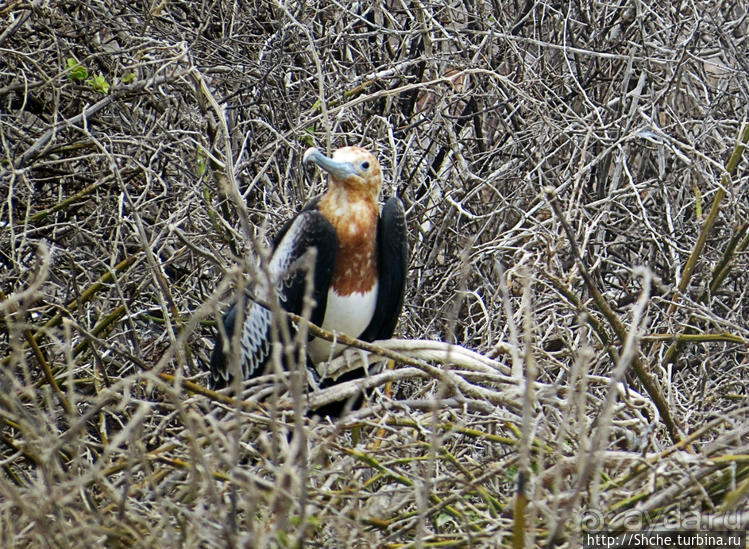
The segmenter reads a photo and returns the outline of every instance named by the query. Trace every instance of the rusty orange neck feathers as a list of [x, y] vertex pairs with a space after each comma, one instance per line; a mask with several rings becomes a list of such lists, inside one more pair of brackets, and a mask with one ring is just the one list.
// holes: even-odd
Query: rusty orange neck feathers
[[356, 292], [364, 293], [371, 290], [377, 281], [377, 261], [376, 238], [379, 215], [378, 197], [382, 186], [382, 173], [377, 159], [366, 150], [356, 147], [345, 147], [335, 151], [331, 159], [315, 148], [308, 149], [304, 155], [304, 162], [313, 162], [329, 173], [329, 188], [319, 203], [319, 209], [335, 228], [339, 241], [339, 247], [333, 276], [332, 287], [340, 295], [349, 295]]

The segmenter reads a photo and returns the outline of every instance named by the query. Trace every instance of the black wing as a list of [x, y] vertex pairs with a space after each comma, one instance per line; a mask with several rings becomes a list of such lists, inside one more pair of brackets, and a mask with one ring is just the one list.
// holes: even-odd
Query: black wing
[[[286, 224], [273, 241], [273, 251], [268, 267], [269, 273], [275, 280], [274, 293], [254, 288], [267, 295], [257, 295], [262, 299], [269, 300], [278, 297], [280, 306], [286, 311], [301, 314], [303, 307], [308, 253], [313, 247], [316, 251], [314, 266], [312, 295], [316, 304], [309, 319], [318, 326], [323, 321], [338, 245], [335, 229], [325, 217], [314, 206], [314, 202]], [[271, 351], [271, 328], [273, 319], [270, 310], [244, 294], [224, 315], [223, 323], [228, 340], [219, 332], [211, 358], [211, 385], [216, 388], [226, 386], [232, 377], [228, 361], [230, 344], [238, 324], [237, 319], [239, 311], [244, 310], [243, 328], [239, 336], [240, 348], [238, 354], [243, 380], [261, 374]]]
[[376, 308], [372, 320], [360, 337], [363, 341], [371, 341], [391, 338], [403, 306], [408, 256], [405, 215], [403, 204], [395, 195], [389, 199], [384, 206], [379, 219], [377, 233], [378, 261], [378, 292]]

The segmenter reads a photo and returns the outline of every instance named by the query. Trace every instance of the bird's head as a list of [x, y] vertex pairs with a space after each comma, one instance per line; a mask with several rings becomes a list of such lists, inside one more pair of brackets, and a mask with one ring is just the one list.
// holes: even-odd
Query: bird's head
[[348, 191], [364, 192], [373, 195], [376, 199], [382, 187], [382, 175], [379, 163], [374, 155], [365, 149], [358, 147], [345, 147], [337, 149], [330, 158], [322, 154], [318, 149], [313, 147], [306, 150], [303, 157], [303, 161], [305, 165], [312, 162], [328, 173], [330, 185], [344, 188]]

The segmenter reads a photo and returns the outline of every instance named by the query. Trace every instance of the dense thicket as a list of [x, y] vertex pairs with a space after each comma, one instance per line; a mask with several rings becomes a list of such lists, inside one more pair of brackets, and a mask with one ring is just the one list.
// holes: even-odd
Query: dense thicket
[[[12, 2], [0, 8], [0, 425], [0, 546], [311, 546], [315, 547], [494, 546], [510, 543], [513, 525], [532, 542], [577, 547], [581, 530], [634, 524], [747, 528], [749, 429], [746, 342], [749, 337], [747, 160], [736, 146], [747, 139], [749, 17], [743, 2], [366, 2], [351, 4], [256, 2]], [[414, 343], [392, 346], [412, 358], [381, 378], [366, 406], [336, 425], [296, 413], [317, 397], [288, 390], [288, 375], [261, 379], [239, 401], [202, 390], [216, 320], [243, 277], [251, 277], [270, 233], [325, 186], [322, 177], [305, 175], [300, 156], [312, 144], [324, 149], [357, 144], [377, 152], [386, 175], [385, 195], [399, 194], [407, 208], [411, 257], [405, 309], [397, 332], [401, 338], [458, 344], [446, 356]]]

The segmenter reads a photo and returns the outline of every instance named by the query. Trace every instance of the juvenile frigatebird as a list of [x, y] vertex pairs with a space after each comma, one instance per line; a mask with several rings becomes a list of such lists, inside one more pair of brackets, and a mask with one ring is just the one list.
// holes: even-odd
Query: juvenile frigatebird
[[[401, 201], [393, 195], [380, 209], [379, 198], [383, 179], [379, 163], [374, 155], [359, 147], [338, 148], [330, 159], [315, 148], [308, 149], [303, 156], [304, 164], [314, 163], [329, 174], [327, 191], [307, 204], [297, 215], [284, 224], [272, 242], [272, 251], [267, 267], [272, 290], [255, 287], [252, 294], [266, 300], [265, 305], [243, 294], [223, 317], [224, 335], [220, 330], [211, 359], [211, 385], [215, 388], [226, 386], [230, 382], [232, 369], [228, 365], [229, 348], [237, 326], [238, 308], [244, 307], [242, 331], [239, 336], [239, 364], [242, 377], [246, 379], [263, 374], [271, 356], [272, 342], [272, 316], [267, 300], [276, 297], [282, 309], [297, 314], [302, 314], [306, 281], [312, 279], [313, 287], [309, 292], [314, 300], [310, 316], [311, 322], [327, 330], [340, 332], [367, 341], [391, 338], [403, 305], [408, 252], [404, 209]], [[307, 345], [308, 360], [314, 365], [339, 355], [344, 348], [320, 338], [312, 338]], [[311, 277], [307, 276], [308, 251], [316, 249]], [[355, 375], [364, 375], [360, 369]]]

